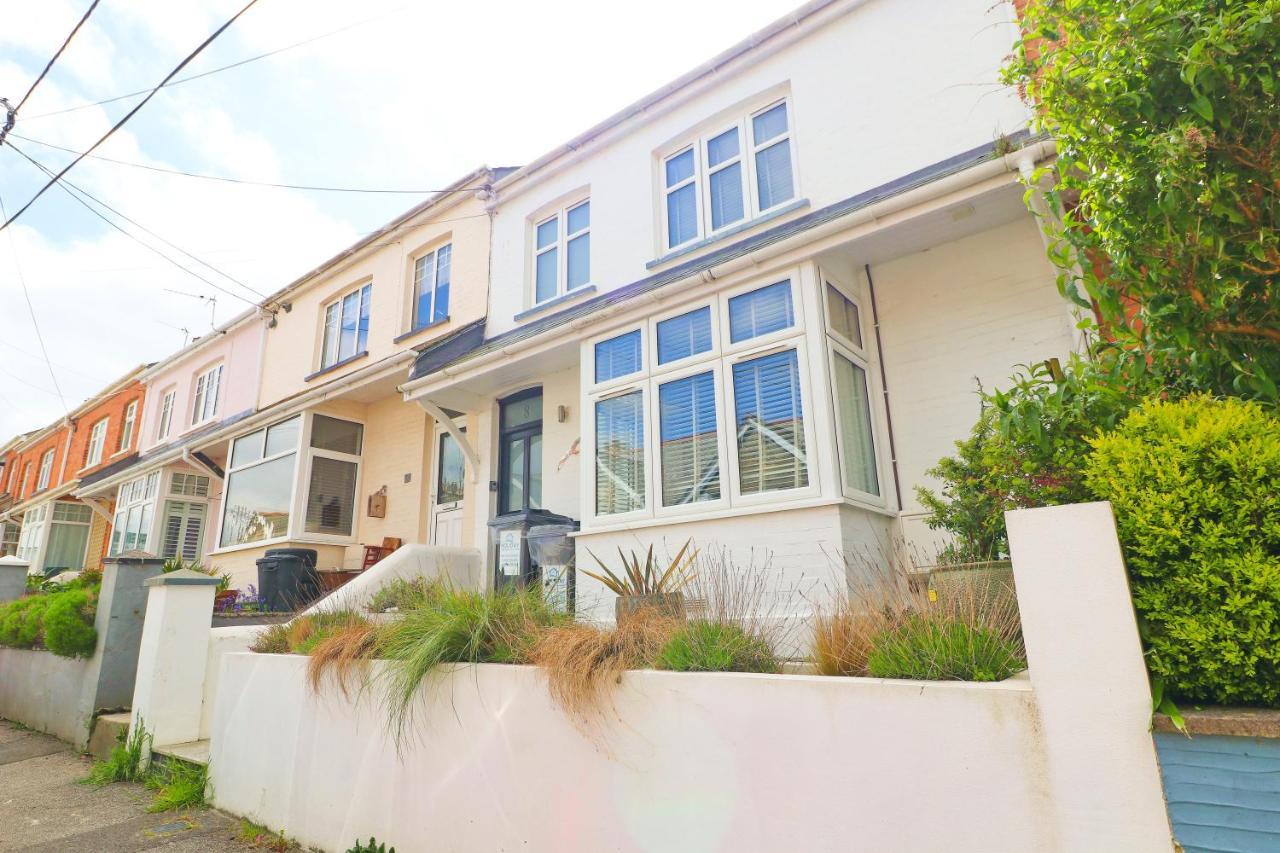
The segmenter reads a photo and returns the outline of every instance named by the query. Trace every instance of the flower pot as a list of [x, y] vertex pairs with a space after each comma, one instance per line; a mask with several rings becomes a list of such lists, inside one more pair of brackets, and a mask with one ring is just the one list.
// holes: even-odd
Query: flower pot
[[685, 604], [683, 592], [620, 596], [615, 599], [615, 617], [617, 624], [622, 625], [626, 620], [644, 615], [681, 620], [685, 619]]
[[231, 589], [215, 592], [214, 610], [218, 611], [230, 608], [235, 602], [239, 594], [239, 590]]

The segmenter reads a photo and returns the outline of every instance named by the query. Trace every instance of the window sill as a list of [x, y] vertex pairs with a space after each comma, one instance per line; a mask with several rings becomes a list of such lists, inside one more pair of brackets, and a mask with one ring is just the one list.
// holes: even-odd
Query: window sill
[[540, 303], [515, 315], [513, 319], [518, 322], [522, 322], [545, 312], [553, 308], [562, 307], [585, 296], [596, 294], [596, 285], [585, 285], [567, 293]]
[[263, 549], [281, 547], [288, 545], [312, 545], [345, 547], [355, 544], [355, 538], [351, 536], [334, 536], [326, 538], [312, 534], [305, 534], [297, 536], [286, 536], [236, 545], [216, 548], [207, 552], [207, 556], [213, 556], [246, 551], [258, 548]]
[[354, 355], [314, 372], [304, 377], [304, 382], [309, 382], [314, 379], [333, 372], [369, 355], [368, 350], [362, 350]]
[[677, 259], [691, 255], [721, 241], [809, 206], [811, 202], [806, 198], [800, 198], [749, 221], [745, 221], [711, 236], [677, 248], [646, 263], [646, 269], [651, 270]]
[[450, 322], [451, 316], [447, 316], [424, 325], [416, 327], [394, 338], [393, 343], [398, 344], [421, 333], [446, 325]]
[[847, 503], [845, 498], [811, 497], [797, 500], [750, 504], [743, 506], [731, 507], [699, 513], [668, 515], [631, 520], [624, 523], [593, 524], [571, 534], [571, 538], [632, 530], [725, 519], [752, 515], [835, 506]]

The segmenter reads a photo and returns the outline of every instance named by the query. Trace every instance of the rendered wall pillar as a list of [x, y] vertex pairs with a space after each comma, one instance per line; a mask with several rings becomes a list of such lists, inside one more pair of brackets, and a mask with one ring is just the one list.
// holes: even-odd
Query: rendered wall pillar
[[1012, 511], [1005, 514], [1031, 681], [1034, 689], [1047, 752], [1045, 772], [1059, 823], [1056, 832], [1062, 850], [1096, 850], [1099, 817], [1122, 809], [1128, 814], [1123, 835], [1109, 839], [1112, 849], [1132, 852], [1172, 850], [1171, 835], [1150, 726], [1152, 712], [1150, 691], [1123, 559], [1110, 504], [1102, 502]]
[[103, 561], [103, 580], [94, 624], [100, 639], [93, 659], [97, 670], [91, 673], [94, 696], [91, 711], [127, 707], [133, 695], [147, 599], [146, 581], [162, 574], [163, 560], [151, 557], [115, 557]]
[[0, 558], [0, 603], [16, 600], [24, 594], [26, 586], [26, 579], [30, 564], [26, 561], [22, 560], [15, 556]]
[[214, 600], [218, 579], [188, 570], [180, 570], [152, 578], [146, 582], [148, 593], [136, 679], [131, 706], [131, 728], [136, 727], [140, 720], [152, 737], [152, 747], [189, 742], [199, 739], [202, 705]]

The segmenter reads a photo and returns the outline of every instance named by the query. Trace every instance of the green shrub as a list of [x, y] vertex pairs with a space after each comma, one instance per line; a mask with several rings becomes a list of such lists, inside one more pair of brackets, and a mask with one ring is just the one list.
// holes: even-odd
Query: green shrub
[[22, 648], [34, 648], [38, 642], [53, 653], [67, 657], [86, 657], [92, 654], [96, 646], [97, 634], [94, 625], [99, 577], [91, 576], [83, 581], [79, 579], [55, 591], [24, 597], [0, 607], [0, 645]]
[[780, 663], [766, 640], [733, 623], [701, 620], [692, 620], [676, 631], [660, 650], [656, 664], [659, 668], [684, 672], [752, 672], [775, 673], [780, 671]]
[[395, 853], [395, 847], [388, 848], [384, 843], [378, 843], [374, 837], [371, 836], [367, 844], [357, 840], [354, 846], [348, 849], [347, 853]]
[[93, 654], [97, 641], [97, 633], [93, 623], [95, 612], [90, 592], [81, 588], [49, 596], [49, 602], [43, 616], [43, 642], [47, 649], [55, 654], [66, 657], [87, 657]]
[[152, 738], [140, 720], [137, 726], [126, 732], [122, 731], [118, 737], [116, 745], [107, 759], [94, 764], [89, 773], [81, 782], [98, 787], [117, 782], [131, 782], [142, 781], [145, 773], [142, 762], [150, 751]]
[[1197, 395], [1177, 402], [1151, 402], [1130, 414], [1115, 431], [1093, 440], [1094, 451], [1086, 467], [1086, 482], [1097, 497], [1112, 502], [1147, 651], [1149, 669], [1173, 697], [1196, 702], [1280, 706], [1280, 419], [1255, 403]]
[[866, 663], [868, 674], [873, 677], [927, 680], [1002, 681], [1025, 668], [1025, 656], [1018, 638], [989, 625], [953, 618], [934, 618], [928, 615], [914, 614], [904, 618], [891, 628], [874, 636]]
[[152, 803], [148, 806], [147, 811], [153, 813], [182, 809], [207, 808], [206, 793], [208, 786], [207, 766], [190, 762], [166, 758], [163, 762], [153, 763], [146, 776], [144, 783], [147, 788], [156, 792]]

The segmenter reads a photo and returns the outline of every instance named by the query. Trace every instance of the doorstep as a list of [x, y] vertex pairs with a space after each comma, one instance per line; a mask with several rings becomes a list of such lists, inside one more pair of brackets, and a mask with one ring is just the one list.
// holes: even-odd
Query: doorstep
[[152, 753], [159, 755], [196, 764], [205, 765], [209, 764], [210, 750], [210, 741], [206, 739], [154, 748]]
[[126, 712], [101, 714], [95, 719], [86, 751], [99, 760], [107, 760], [122, 735], [126, 735], [130, 725], [131, 717], [130, 712]]

